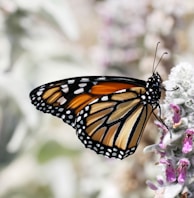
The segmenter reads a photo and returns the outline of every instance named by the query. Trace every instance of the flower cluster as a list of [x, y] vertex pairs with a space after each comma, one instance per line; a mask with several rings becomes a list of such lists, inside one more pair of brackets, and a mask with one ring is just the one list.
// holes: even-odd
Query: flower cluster
[[187, 63], [181, 63], [173, 68], [169, 76], [169, 80], [164, 83], [166, 90], [166, 96], [164, 102], [161, 106], [163, 114], [165, 124], [167, 125], [168, 129], [166, 127], [163, 123], [157, 122], [156, 124], [160, 131], [161, 135], [159, 143], [151, 146], [156, 152], [160, 156], [159, 165], [163, 166], [165, 177], [161, 178], [157, 180], [158, 186], [149, 181], [147, 181], [148, 186], [155, 191], [157, 196], [166, 197], [175, 197], [179, 194], [184, 195], [182, 194], [186, 193], [187, 197], [193, 197], [194, 193], [192, 177], [194, 176], [194, 152], [193, 148], [194, 124], [194, 77], [193, 79], [194, 67]]

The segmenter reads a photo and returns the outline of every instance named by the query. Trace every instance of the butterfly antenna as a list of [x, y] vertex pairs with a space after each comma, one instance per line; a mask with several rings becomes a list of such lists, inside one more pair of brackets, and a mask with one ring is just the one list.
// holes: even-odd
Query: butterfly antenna
[[[159, 41], [156, 46], [154, 58], [152, 70], [153, 74], [154, 73], [156, 69], [155, 68], [156, 54], [157, 56], [158, 47], [160, 43]], [[157, 65], [158, 65], [158, 64], [157, 63]]]
[[156, 56], [158, 49], [158, 47], [160, 43], [159, 41], [156, 46], [156, 48], [154, 58], [153, 67], [153, 71], [152, 71], [154, 74], [158, 66], [162, 60], [164, 56], [165, 55], [169, 53], [165, 52], [161, 55], [161, 56], [157, 64], [156, 65], [155, 67]]
[[158, 66], [162, 60], [165, 54], [166, 55], [169, 53], [165, 52], [161, 55], [161, 56], [157, 64], [154, 69], [154, 73], [155, 72]]

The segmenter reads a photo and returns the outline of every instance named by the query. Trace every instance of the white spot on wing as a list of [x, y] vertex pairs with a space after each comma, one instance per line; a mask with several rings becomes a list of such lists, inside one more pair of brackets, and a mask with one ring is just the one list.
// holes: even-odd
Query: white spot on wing
[[79, 81], [82, 82], [89, 82], [91, 80], [88, 78], [83, 78]]
[[79, 114], [80, 114], [80, 115], [84, 113], [83, 109], [82, 109]]
[[118, 156], [119, 159], [122, 159], [122, 155], [120, 153]]
[[66, 114], [70, 114], [71, 112], [72, 111], [68, 110], [67, 109]]
[[84, 118], [88, 116], [88, 114], [86, 112], [83, 116]]
[[76, 81], [73, 79], [69, 80], [68, 79], [68, 84], [72, 84]]
[[147, 96], [143, 95], [140, 97], [144, 100], [147, 98], [145, 97]]
[[59, 112], [63, 112], [64, 110], [64, 108], [59, 108], [58, 110]]
[[66, 87], [61, 90], [65, 93], [68, 93], [69, 92], [69, 88], [67, 87]]
[[79, 87], [84, 87], [88, 84], [86, 83], [81, 83], [80, 82]]
[[89, 106], [86, 106], [85, 109], [87, 112], [89, 110]]
[[122, 93], [126, 92], [126, 89], [122, 89], [115, 92], [116, 93]]
[[69, 115], [68, 117], [69, 119], [73, 119], [73, 115]]
[[104, 76], [97, 78], [97, 80], [105, 80], [106, 78], [107, 77], [102, 77]]
[[78, 123], [81, 119], [81, 116], [78, 116], [77, 121]]
[[119, 150], [116, 148], [112, 148], [114, 149], [112, 150], [117, 152]]
[[101, 99], [101, 101], [107, 101], [108, 100], [108, 96], [103, 96]]
[[93, 100], [90, 104], [92, 104], [98, 101], [100, 99], [96, 98], [98, 99]]
[[84, 89], [82, 88], [80, 88], [76, 90], [75, 89], [74, 94], [79, 94], [84, 92]]
[[37, 97], [38, 96], [42, 95], [43, 92], [42, 91], [38, 91], [37, 93]]
[[59, 102], [61, 106], [62, 105], [68, 100], [63, 97], [61, 97], [57, 100], [58, 104]]
[[65, 88], [69, 86], [67, 84], [63, 84], [62, 83], [61, 88]]

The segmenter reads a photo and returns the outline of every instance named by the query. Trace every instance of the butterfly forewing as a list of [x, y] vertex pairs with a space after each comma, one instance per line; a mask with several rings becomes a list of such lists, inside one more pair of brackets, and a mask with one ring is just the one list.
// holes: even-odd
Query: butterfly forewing
[[60, 118], [65, 122], [75, 128], [79, 138], [86, 147], [106, 156], [122, 159], [135, 152], [141, 136], [147, 122], [152, 112], [158, 105], [158, 101], [160, 97], [160, 93], [159, 88], [161, 81], [159, 74], [154, 74], [147, 82], [133, 78], [100, 76], [82, 77], [71, 78], [46, 84], [36, 88], [30, 94], [30, 98], [37, 109], [45, 113], [49, 113]]
[[[89, 77], [83, 77], [71, 78], [54, 82], [49, 83], [36, 88], [30, 94], [31, 102], [35, 105], [37, 109], [45, 113], [49, 113], [60, 118], [65, 122], [70, 125], [74, 127], [75, 123], [76, 115], [89, 103], [105, 94], [109, 94], [115, 91], [126, 88], [132, 86], [127, 83], [129, 80], [128, 78], [113, 77], [93, 76]], [[140, 81], [135, 83], [140, 84], [145, 81]], [[132, 81], [135, 79], [129, 79]], [[131, 85], [136, 86], [135, 84]]]

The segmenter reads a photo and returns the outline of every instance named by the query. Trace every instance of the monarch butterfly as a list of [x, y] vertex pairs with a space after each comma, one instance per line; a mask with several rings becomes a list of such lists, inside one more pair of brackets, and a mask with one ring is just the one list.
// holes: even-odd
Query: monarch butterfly
[[159, 105], [159, 100], [161, 96], [161, 86], [162, 80], [159, 74], [153, 70], [152, 76], [146, 81], [133, 78], [112, 76], [89, 76], [70, 78], [49, 83], [38, 87], [31, 91], [30, 96], [33, 105], [35, 105], [37, 109], [45, 113], [49, 113], [62, 119], [66, 123], [76, 129], [76, 133], [78, 137], [85, 146], [87, 148], [94, 150], [97, 154], [101, 154], [110, 158], [115, 158], [122, 159], [134, 153], [140, 141], [144, 129], [149, 118], [153, 112]]

